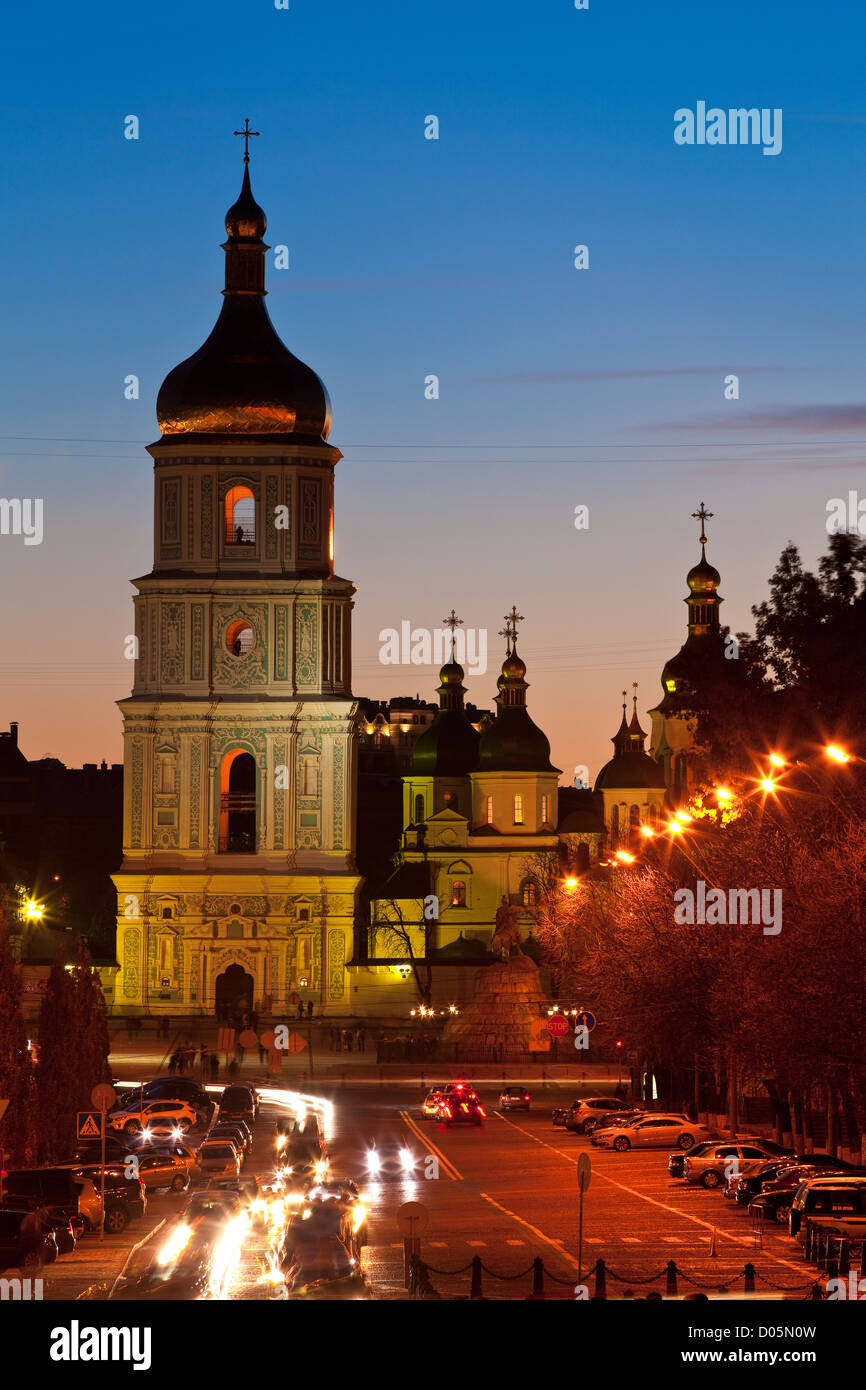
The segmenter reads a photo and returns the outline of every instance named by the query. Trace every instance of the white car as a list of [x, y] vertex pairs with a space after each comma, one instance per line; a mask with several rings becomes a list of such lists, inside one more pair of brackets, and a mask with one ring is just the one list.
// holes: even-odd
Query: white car
[[173, 1138], [186, 1133], [196, 1125], [198, 1118], [195, 1110], [185, 1102], [174, 1100], [158, 1100], [112, 1112], [108, 1118], [109, 1126], [130, 1136], [141, 1134], [152, 1137], [166, 1136]]
[[633, 1148], [675, 1146], [684, 1150], [689, 1149], [696, 1143], [707, 1138], [710, 1132], [707, 1126], [694, 1123], [684, 1114], [648, 1114], [626, 1125], [609, 1128], [595, 1133], [592, 1137], [598, 1146], [612, 1148], [620, 1152]]

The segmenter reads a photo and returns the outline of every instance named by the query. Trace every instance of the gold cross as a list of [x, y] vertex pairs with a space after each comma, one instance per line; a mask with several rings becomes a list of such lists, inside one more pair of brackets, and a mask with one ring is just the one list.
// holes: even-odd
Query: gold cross
[[259, 136], [260, 132], [249, 130], [249, 117], [245, 119], [245, 126], [244, 130], [232, 132], [236, 136], [242, 136], [245, 140], [245, 146], [244, 163], [249, 164], [249, 147], [248, 142], [250, 137]]
[[517, 627], [518, 623], [524, 620], [523, 615], [520, 615], [514, 604], [510, 613], [505, 615], [506, 627], [510, 635], [509, 640], [516, 645], [517, 637]]
[[463, 621], [457, 617], [454, 608], [452, 608], [450, 616], [443, 619], [443, 624], [451, 629], [451, 660], [454, 661], [455, 649], [455, 634], [457, 625], [463, 625]]
[[705, 520], [712, 518], [714, 514], [706, 510], [704, 502], [701, 501], [699, 511], [692, 514], [693, 519], [701, 519], [701, 530], [700, 543], [704, 546], [707, 542], [707, 538], [705, 532]]

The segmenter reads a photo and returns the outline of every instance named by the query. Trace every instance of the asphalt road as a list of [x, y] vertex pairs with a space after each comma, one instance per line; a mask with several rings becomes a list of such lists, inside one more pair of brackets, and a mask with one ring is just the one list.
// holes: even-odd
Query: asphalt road
[[[779, 1298], [778, 1285], [801, 1292], [815, 1277], [781, 1227], [764, 1233], [763, 1249], [755, 1248], [748, 1214], [719, 1194], [669, 1179], [666, 1149], [621, 1154], [593, 1149], [588, 1140], [552, 1126], [551, 1107], [562, 1100], [561, 1091], [535, 1092], [531, 1113], [498, 1113], [498, 1089], [478, 1089], [488, 1115], [482, 1128], [450, 1128], [422, 1118], [420, 1087], [400, 1083], [392, 1088], [366, 1085], [315, 1091], [324, 1103], [333, 1175], [352, 1177], [360, 1184], [369, 1212], [369, 1243], [362, 1256], [365, 1275], [377, 1299], [406, 1298], [397, 1211], [405, 1201], [421, 1202], [430, 1214], [420, 1249], [434, 1288], [448, 1298], [468, 1295], [472, 1257], [481, 1257], [483, 1294], [492, 1299], [526, 1298], [532, 1286], [528, 1270], [537, 1255], [545, 1262], [545, 1296], [573, 1299], [578, 1277], [578, 1192], [575, 1167], [581, 1152], [591, 1153], [592, 1181], [585, 1200], [582, 1274], [592, 1293], [588, 1271], [601, 1256], [609, 1267], [607, 1297], [664, 1288], [664, 1268], [671, 1259], [701, 1287], [724, 1284], [752, 1261], [758, 1273], [758, 1292]], [[45, 1299], [71, 1299], [96, 1282], [113, 1280], [136, 1245], [135, 1260], [146, 1258], [150, 1233], [177, 1214], [188, 1199], [186, 1194], [150, 1193], [146, 1218], [135, 1220], [121, 1237], [85, 1237], [73, 1253], [44, 1271]], [[252, 1236], [245, 1246], [227, 1297], [266, 1299], [274, 1292], [257, 1280], [265, 1263], [265, 1239]], [[289, 1107], [276, 1091], [261, 1106], [252, 1155], [244, 1171], [267, 1177], [273, 1170], [274, 1116]], [[384, 1167], [375, 1180], [368, 1175], [366, 1157], [373, 1146]], [[415, 1163], [410, 1173], [402, 1166], [399, 1155], [408, 1147]], [[741, 1281], [731, 1285], [732, 1297], [742, 1293]], [[696, 1286], [680, 1279], [680, 1294]], [[716, 1254], [710, 1254], [714, 1228]]]

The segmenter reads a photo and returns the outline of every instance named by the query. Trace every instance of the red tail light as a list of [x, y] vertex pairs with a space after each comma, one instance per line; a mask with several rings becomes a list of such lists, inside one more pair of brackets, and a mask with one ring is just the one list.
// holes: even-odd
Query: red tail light
[[464, 1112], [468, 1114], [468, 1105], [464, 1102], [461, 1103], [461, 1108]]
[[479, 1104], [478, 1108], [478, 1112], [482, 1117], [486, 1117], [486, 1113], [484, 1109]]

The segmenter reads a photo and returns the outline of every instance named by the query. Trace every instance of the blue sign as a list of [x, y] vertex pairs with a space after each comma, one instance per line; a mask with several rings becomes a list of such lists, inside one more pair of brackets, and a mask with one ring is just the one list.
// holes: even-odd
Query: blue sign
[[102, 1112], [90, 1110], [77, 1112], [77, 1127], [76, 1138], [81, 1139], [98, 1139], [102, 1137]]
[[585, 1027], [588, 1032], [592, 1032], [598, 1023], [593, 1011], [585, 1010], [575, 1016], [575, 1028], [581, 1027]]

